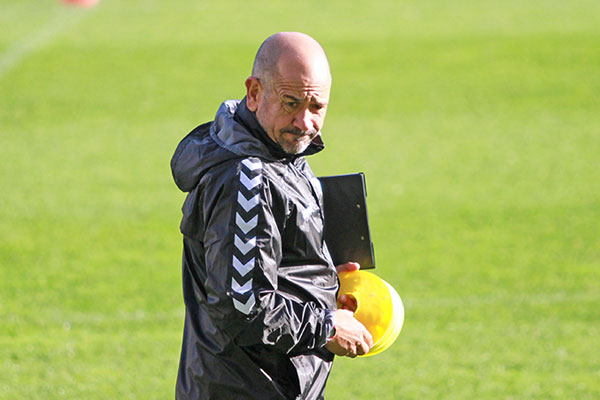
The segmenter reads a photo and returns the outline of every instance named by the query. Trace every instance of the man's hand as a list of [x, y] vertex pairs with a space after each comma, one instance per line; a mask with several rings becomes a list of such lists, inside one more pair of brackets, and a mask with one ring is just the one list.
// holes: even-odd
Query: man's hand
[[[353, 297], [343, 294], [337, 299], [341, 309], [335, 310], [335, 334], [325, 346], [331, 352], [339, 356], [347, 356], [353, 358], [367, 353], [373, 345], [373, 341], [372, 336], [364, 326], [364, 325], [354, 318], [354, 312], [357, 306], [356, 300]], [[360, 269], [359, 263], [353, 262], [350, 262], [336, 266], [337, 273], [356, 271]]]
[[358, 355], [362, 355], [367, 353], [373, 345], [372, 335], [368, 331], [359, 321], [354, 318], [352, 311], [339, 309], [335, 311], [335, 334], [325, 346], [331, 352], [339, 356], [345, 356], [353, 358]]
[[347, 263], [336, 266], [336, 269], [338, 274], [342, 272], [351, 271], [355, 271], [360, 269], [360, 264], [356, 262], [347, 262]]
[[[357, 304], [355, 299], [348, 296], [343, 293], [338, 299], [339, 308], [346, 310], [351, 310], [349, 311], [356, 312]], [[355, 262], [347, 262], [347, 263], [336, 266], [337, 273], [345, 272], [349, 272], [356, 271], [360, 269], [360, 264]]]

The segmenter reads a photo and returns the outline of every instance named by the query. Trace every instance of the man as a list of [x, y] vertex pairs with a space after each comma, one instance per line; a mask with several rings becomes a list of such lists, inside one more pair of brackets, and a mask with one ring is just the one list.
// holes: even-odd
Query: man
[[334, 354], [352, 357], [366, 353], [373, 344], [371, 335], [348, 309], [336, 309], [337, 271], [358, 269], [358, 264], [348, 263], [335, 268], [323, 240], [322, 192], [319, 184], [304, 158], [323, 149], [320, 133], [329, 100], [331, 76], [327, 58], [321, 46], [309, 36], [293, 32], [282, 32], [269, 37], [261, 46], [256, 56], [251, 76], [245, 80], [246, 96], [242, 101], [225, 101], [219, 109], [214, 121], [198, 127], [181, 141], [170, 163], [175, 181], [181, 190], [189, 193], [183, 206], [181, 229], [184, 236], [183, 265], [183, 287], [186, 315], [176, 394], [178, 399], [322, 399]]

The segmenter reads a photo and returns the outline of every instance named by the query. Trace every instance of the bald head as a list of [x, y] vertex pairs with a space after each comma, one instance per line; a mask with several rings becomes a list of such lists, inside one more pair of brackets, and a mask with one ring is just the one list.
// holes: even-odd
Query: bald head
[[310, 36], [296, 32], [282, 32], [271, 36], [260, 47], [255, 60], [252, 75], [246, 79], [246, 104], [249, 111], [254, 112], [259, 123], [272, 140], [280, 145], [287, 154], [301, 154], [319, 134], [324, 121], [330, 94], [331, 76], [328, 60], [322, 47]]
[[257, 52], [252, 71], [252, 75], [262, 81], [266, 85], [271, 85], [272, 81], [291, 69], [300, 73], [313, 75], [314, 79], [331, 81], [331, 75], [327, 57], [321, 45], [313, 38], [305, 34], [298, 32], [281, 32], [268, 37], [262, 44]]

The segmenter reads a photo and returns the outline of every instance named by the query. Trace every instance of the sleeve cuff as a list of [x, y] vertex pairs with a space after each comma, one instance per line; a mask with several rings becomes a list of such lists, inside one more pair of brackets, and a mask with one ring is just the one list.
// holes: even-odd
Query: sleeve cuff
[[323, 346], [327, 343], [334, 337], [336, 332], [335, 329], [335, 314], [333, 310], [325, 310], [325, 315], [323, 325]]

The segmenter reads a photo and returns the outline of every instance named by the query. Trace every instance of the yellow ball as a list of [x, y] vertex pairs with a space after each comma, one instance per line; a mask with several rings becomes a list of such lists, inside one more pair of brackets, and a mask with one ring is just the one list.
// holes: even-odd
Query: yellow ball
[[340, 282], [340, 288], [338, 296], [346, 295], [356, 303], [355, 318], [361, 322], [373, 336], [373, 347], [365, 356], [369, 356], [380, 353], [390, 347], [397, 338], [402, 328], [404, 317], [404, 310], [402, 302], [394, 288], [382, 279], [369, 272], [358, 270], [359, 271], [343, 272], [339, 274]]

